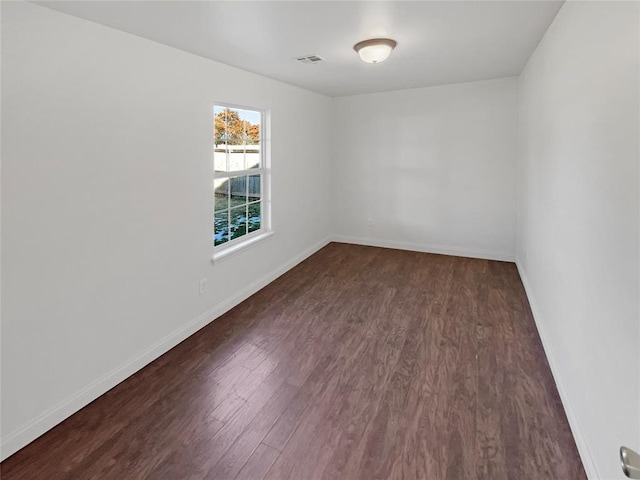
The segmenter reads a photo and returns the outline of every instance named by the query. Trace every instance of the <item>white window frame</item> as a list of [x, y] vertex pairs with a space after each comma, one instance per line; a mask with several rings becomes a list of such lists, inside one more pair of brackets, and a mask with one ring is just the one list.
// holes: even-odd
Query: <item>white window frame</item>
[[[216, 172], [215, 161], [213, 165], [212, 190], [215, 217], [215, 189], [214, 184], [216, 179], [240, 177], [260, 174], [261, 182], [261, 225], [259, 229], [213, 247], [212, 261], [219, 261], [272, 236], [273, 232], [271, 226], [271, 191], [270, 186], [271, 182], [270, 153], [270, 121], [269, 112], [265, 109], [222, 102], [214, 102], [212, 110], [212, 120], [215, 121], [215, 107], [254, 111], [260, 113], [260, 136], [259, 140], [260, 150], [260, 168], [254, 168], [234, 171]], [[215, 136], [212, 150], [215, 155]]]

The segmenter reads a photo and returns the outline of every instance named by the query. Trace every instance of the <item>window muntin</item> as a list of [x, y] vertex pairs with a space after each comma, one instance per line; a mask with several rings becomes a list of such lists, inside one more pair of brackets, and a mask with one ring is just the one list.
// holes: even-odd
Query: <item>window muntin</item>
[[265, 115], [260, 111], [221, 105], [215, 105], [214, 113], [214, 246], [218, 247], [266, 230], [267, 224], [265, 204], [266, 180], [267, 169], [265, 164], [263, 128]]

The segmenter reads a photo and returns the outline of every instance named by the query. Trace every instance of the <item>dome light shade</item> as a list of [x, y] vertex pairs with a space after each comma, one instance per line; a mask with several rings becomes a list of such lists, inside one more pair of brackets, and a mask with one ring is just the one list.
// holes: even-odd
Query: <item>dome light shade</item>
[[361, 41], [354, 46], [354, 49], [358, 54], [363, 62], [370, 63], [380, 63], [388, 58], [392, 50], [396, 47], [397, 43], [395, 40], [382, 38], [378, 38]]

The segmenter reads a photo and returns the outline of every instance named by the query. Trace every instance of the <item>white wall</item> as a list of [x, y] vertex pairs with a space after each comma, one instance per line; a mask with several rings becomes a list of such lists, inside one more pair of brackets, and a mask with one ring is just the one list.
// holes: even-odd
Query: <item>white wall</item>
[[568, 416], [590, 479], [624, 479], [618, 461], [618, 447], [623, 444], [640, 451], [639, 354], [639, 190], [639, 118], [639, 5], [635, 2], [566, 2], [522, 73], [519, 86], [520, 124], [518, 242], [518, 263]]
[[[331, 99], [25, 2], [2, 2], [2, 431], [4, 458], [121, 380], [323, 244], [329, 230], [329, 209], [325, 198], [329, 185], [330, 152], [327, 141], [330, 123]], [[212, 105], [216, 101], [259, 107], [271, 110], [274, 236], [254, 247], [212, 266]], [[198, 297], [198, 281], [208, 277], [208, 294]]]
[[343, 240], [418, 250], [501, 259], [513, 259], [515, 250], [517, 127], [517, 81], [514, 77], [494, 80], [338, 98], [334, 103], [334, 224], [336, 232]]

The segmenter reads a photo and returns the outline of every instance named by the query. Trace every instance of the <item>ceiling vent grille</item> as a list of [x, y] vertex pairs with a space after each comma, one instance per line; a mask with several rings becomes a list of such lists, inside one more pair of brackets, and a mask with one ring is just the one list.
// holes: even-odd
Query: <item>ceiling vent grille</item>
[[294, 59], [298, 62], [306, 64], [315, 64], [326, 61], [323, 58], [317, 55], [308, 55], [306, 56], [297, 57]]

